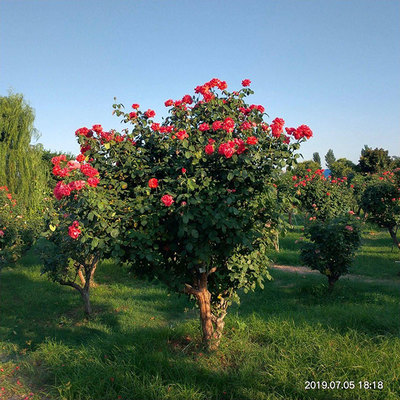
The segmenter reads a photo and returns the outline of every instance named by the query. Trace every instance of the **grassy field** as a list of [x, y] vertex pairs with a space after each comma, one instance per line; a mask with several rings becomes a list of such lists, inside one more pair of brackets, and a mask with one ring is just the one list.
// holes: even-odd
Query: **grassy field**
[[[325, 278], [321, 275], [305, 275], [272, 270], [273, 281], [267, 283], [265, 289], [242, 296], [242, 304], [231, 307], [228, 317], [225, 335], [218, 351], [208, 354], [200, 347], [200, 333], [197, 313], [185, 297], [169, 294], [162, 286], [136, 280], [110, 261], [103, 262], [96, 273], [99, 286], [92, 290], [94, 314], [90, 321], [84, 319], [80, 297], [76, 292], [48, 281], [40, 272], [40, 267], [33, 253], [27, 255], [19, 265], [4, 268], [0, 274], [0, 399], [138, 400], [143, 399], [222, 400], [367, 399], [400, 400], [399, 275], [400, 265], [393, 262], [400, 257], [396, 249], [392, 252], [388, 234], [368, 229], [364, 232], [364, 245], [351, 272], [377, 280], [365, 282], [361, 279], [340, 279], [331, 295], [327, 293]], [[270, 255], [280, 264], [299, 265], [295, 242], [302, 233], [298, 227], [281, 241], [281, 252]], [[355, 389], [305, 390], [305, 381], [354, 381]], [[360, 389], [360, 382], [383, 381], [383, 389]]]

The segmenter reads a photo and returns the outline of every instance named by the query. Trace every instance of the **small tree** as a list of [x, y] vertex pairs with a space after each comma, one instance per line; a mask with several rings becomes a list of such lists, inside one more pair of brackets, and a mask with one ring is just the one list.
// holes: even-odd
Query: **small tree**
[[361, 243], [361, 230], [359, 222], [349, 213], [348, 215], [336, 217], [327, 221], [313, 220], [306, 226], [305, 235], [311, 241], [302, 242], [301, 251], [301, 258], [304, 263], [312, 269], [319, 271], [328, 278], [329, 289], [332, 290], [335, 283], [343, 274], [347, 274], [350, 266], [354, 259], [356, 250], [358, 249]]
[[312, 217], [315, 216], [319, 219], [324, 220], [343, 214], [344, 212], [353, 211], [355, 204], [352, 185], [348, 181], [346, 177], [342, 178], [325, 178], [323, 169], [319, 169], [315, 171], [308, 170], [307, 175], [303, 176], [292, 175], [293, 189], [298, 200], [300, 209]]
[[373, 149], [365, 145], [361, 152], [358, 167], [360, 172], [369, 174], [380, 173], [385, 171], [389, 169], [391, 165], [392, 161], [387, 151], [382, 148], [377, 148]]
[[91, 314], [92, 310], [89, 293], [98, 261], [106, 254], [118, 232], [117, 228], [120, 221], [115, 208], [118, 204], [117, 200], [113, 197], [113, 193], [102, 186], [98, 186], [100, 181], [98, 172], [82, 154], [75, 160], [68, 161], [65, 155], [53, 157], [53, 174], [58, 180], [54, 190], [54, 195], [58, 201], [50, 218], [50, 224], [47, 233], [48, 242], [42, 242], [40, 252], [44, 264], [43, 270], [52, 280], [75, 289], [80, 293], [84, 302], [84, 310], [87, 315]]
[[313, 161], [317, 163], [318, 164], [318, 168], [321, 168], [322, 164], [321, 166], [321, 160], [320, 156], [318, 152], [314, 152], [313, 155]]
[[329, 149], [325, 156], [325, 162], [328, 169], [331, 169], [332, 165], [336, 160], [336, 158], [332, 149]]
[[352, 161], [348, 160], [345, 158], [340, 158], [332, 163], [330, 167], [331, 172], [331, 176], [338, 178], [341, 178], [346, 177], [350, 180], [355, 176], [356, 172], [356, 166]]
[[[227, 307], [233, 299], [238, 299], [238, 289], [242, 288], [246, 291], [260, 285], [268, 274], [265, 252], [266, 241], [277, 217], [275, 181], [284, 165], [292, 165], [294, 158], [293, 151], [299, 148], [299, 142], [312, 136], [311, 130], [305, 125], [283, 131], [284, 121], [278, 117], [269, 125], [263, 121], [264, 107], [245, 103], [244, 98], [253, 92], [248, 87], [250, 80], [244, 80], [241, 91], [231, 93], [226, 90], [226, 83], [216, 79], [194, 89], [202, 98], [187, 95], [178, 101], [166, 100], [171, 114], [162, 124], [153, 121], [154, 110], [141, 111], [139, 105], [133, 104], [133, 112], [124, 112], [122, 104], [114, 104], [115, 111], [126, 123], [133, 124], [132, 130], [126, 129], [123, 134], [99, 130], [92, 136], [83, 128], [80, 140], [83, 151], [94, 159], [94, 165], [107, 180], [109, 187], [122, 190], [120, 198], [124, 200], [127, 211], [122, 222], [124, 231], [118, 237], [121, 258], [132, 262], [136, 273], [158, 278], [179, 292], [183, 291], [194, 298], [199, 306], [203, 340], [208, 348], [215, 348], [219, 343], [222, 334]], [[221, 96], [215, 87], [222, 91]]]
[[10, 191], [17, 200], [19, 205], [23, 209], [25, 217], [35, 218], [34, 224], [40, 224], [40, 219], [37, 215], [39, 210], [43, 208], [43, 199], [46, 189], [46, 184], [47, 178], [45, 165], [42, 161], [41, 156], [41, 150], [40, 146], [31, 145], [32, 139], [37, 139], [39, 135], [34, 127], [34, 120], [35, 116], [34, 111], [25, 101], [21, 94], [14, 94], [12, 93], [8, 96], [0, 97], [0, 185], [8, 187]]
[[361, 205], [363, 209], [368, 215], [368, 219], [382, 227], [388, 230], [395, 246], [400, 249], [400, 244], [396, 234], [400, 221], [400, 194], [399, 177], [395, 175], [395, 173], [388, 171], [378, 178], [371, 181], [362, 194], [361, 199]]

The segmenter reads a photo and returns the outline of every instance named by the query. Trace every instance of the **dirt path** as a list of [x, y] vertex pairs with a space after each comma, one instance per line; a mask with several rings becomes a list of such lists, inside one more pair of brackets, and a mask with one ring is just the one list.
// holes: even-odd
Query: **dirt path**
[[[358, 281], [368, 283], [374, 283], [393, 286], [400, 286], [400, 277], [396, 277], [392, 279], [375, 279], [359, 275], [350, 274], [348, 275], [344, 275], [339, 279], [345, 279], [354, 281]], [[270, 268], [303, 275], [308, 275], [310, 274], [319, 276], [320, 272], [303, 266], [291, 266], [275, 264]]]

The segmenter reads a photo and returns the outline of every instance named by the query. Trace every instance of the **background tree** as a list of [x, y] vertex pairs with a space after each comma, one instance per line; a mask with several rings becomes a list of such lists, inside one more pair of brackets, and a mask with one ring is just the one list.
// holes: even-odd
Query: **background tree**
[[336, 159], [334, 155], [334, 153], [332, 149], [329, 149], [325, 156], [325, 162], [328, 169], [331, 169], [332, 164], [336, 161]]
[[302, 242], [301, 247], [301, 258], [304, 263], [312, 269], [319, 271], [328, 278], [329, 289], [332, 290], [335, 283], [343, 274], [347, 274], [349, 268], [355, 257], [355, 252], [361, 244], [361, 228], [358, 220], [349, 213], [348, 214], [333, 218], [326, 221], [316, 220], [312, 220], [306, 225], [305, 234], [309, 241]]
[[313, 161], [317, 163], [320, 166], [317, 168], [321, 168], [322, 164], [321, 166], [321, 160], [320, 156], [318, 152], [314, 152], [313, 155]]
[[0, 185], [5, 185], [18, 201], [21, 207], [25, 208], [27, 214], [34, 214], [41, 208], [47, 181], [47, 172], [44, 164], [42, 160], [41, 150], [40, 146], [36, 146], [31, 144], [32, 139], [38, 139], [38, 133], [34, 126], [34, 121], [35, 117], [33, 109], [26, 103], [21, 94], [15, 94], [11, 93], [5, 97], [0, 97]]
[[395, 246], [400, 250], [400, 244], [396, 234], [400, 221], [400, 195], [399, 176], [396, 176], [395, 173], [385, 173], [385, 175], [380, 177], [380, 179], [375, 179], [371, 180], [361, 196], [361, 204], [363, 209], [368, 215], [368, 219], [382, 227], [387, 229], [392, 239]]
[[356, 165], [351, 161], [345, 158], [340, 158], [332, 163], [330, 166], [330, 173], [332, 177], [340, 178], [345, 177], [346, 177], [350, 180], [355, 176], [356, 172]]
[[309, 175], [320, 168], [319, 164], [316, 162], [312, 160], [307, 160], [302, 162], [298, 162], [292, 170], [292, 175], [302, 176], [304, 177], [307, 175]]
[[368, 173], [370, 174], [379, 173], [387, 170], [391, 167], [392, 161], [387, 151], [382, 148], [377, 148], [373, 149], [365, 145], [361, 151], [361, 155], [359, 161], [358, 167], [361, 173]]

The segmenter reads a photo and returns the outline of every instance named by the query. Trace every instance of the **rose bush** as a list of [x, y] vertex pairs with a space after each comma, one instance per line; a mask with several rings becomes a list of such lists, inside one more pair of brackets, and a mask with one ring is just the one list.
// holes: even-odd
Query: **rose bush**
[[77, 290], [81, 295], [84, 302], [85, 313], [89, 315], [92, 311], [89, 293], [98, 261], [109, 254], [110, 244], [117, 237], [120, 218], [119, 213], [118, 200], [113, 193], [102, 186], [98, 186], [100, 181], [99, 172], [91, 165], [90, 160], [81, 154], [74, 160], [67, 160], [65, 155], [53, 157], [53, 176], [58, 180], [54, 190], [54, 195], [57, 201], [49, 217], [50, 222], [46, 235], [48, 241], [42, 242], [39, 249], [43, 263], [43, 272], [48, 274], [49, 278], [63, 285], [69, 286]]
[[38, 236], [41, 225], [32, 215], [27, 218], [26, 211], [15, 198], [7, 186], [0, 186], [0, 265], [17, 261], [26, 250], [30, 248], [36, 237]]
[[388, 230], [395, 246], [400, 250], [400, 244], [396, 234], [400, 221], [400, 170], [393, 171], [386, 171], [371, 178], [369, 180], [361, 196], [361, 206], [367, 215], [367, 218], [371, 221]]
[[304, 263], [312, 269], [320, 271], [323, 275], [327, 276], [330, 290], [332, 289], [335, 283], [343, 274], [347, 274], [349, 268], [355, 257], [355, 252], [361, 244], [361, 226], [359, 220], [351, 213], [324, 221], [316, 219], [311, 220], [306, 226], [305, 234], [309, 241], [302, 242], [301, 249], [301, 258]]
[[353, 186], [348, 181], [346, 177], [340, 178], [325, 177], [323, 168], [313, 171], [309, 168], [305, 176], [292, 175], [293, 186], [293, 190], [300, 204], [300, 210], [306, 213], [310, 218], [315, 217], [322, 220], [326, 220], [343, 214], [356, 208], [356, 203], [353, 192]]
[[284, 134], [284, 119], [276, 118], [269, 126], [264, 120], [264, 106], [246, 103], [245, 98], [252, 93], [249, 80], [244, 80], [242, 90], [228, 93], [226, 81], [213, 80], [195, 88], [196, 96], [186, 95], [182, 99], [165, 101], [171, 115], [161, 122], [154, 122], [155, 111], [149, 109], [143, 112], [138, 104], [131, 105], [134, 111], [125, 110], [123, 104], [114, 104], [114, 111], [128, 126], [121, 132], [82, 128], [77, 131], [82, 157], [93, 158], [92, 164], [100, 173], [102, 186], [119, 197], [122, 216], [118, 233], [111, 245], [113, 256], [130, 263], [137, 273], [161, 280], [177, 291], [184, 292], [196, 299], [199, 306], [204, 343], [210, 348], [217, 346], [222, 333], [227, 307], [233, 299], [238, 299], [237, 290], [242, 288], [246, 291], [262, 284], [264, 278], [268, 276], [265, 248], [268, 244], [269, 232], [280, 218], [275, 181], [282, 168], [295, 163], [294, 151], [299, 148], [299, 143], [312, 136], [311, 130], [305, 125], [290, 129]]

